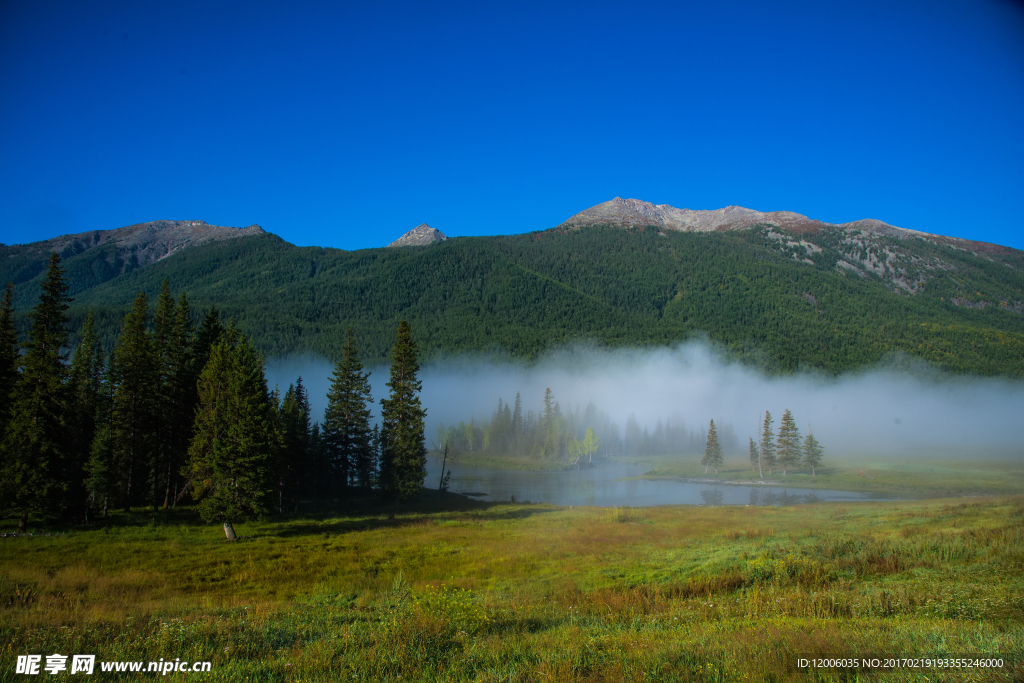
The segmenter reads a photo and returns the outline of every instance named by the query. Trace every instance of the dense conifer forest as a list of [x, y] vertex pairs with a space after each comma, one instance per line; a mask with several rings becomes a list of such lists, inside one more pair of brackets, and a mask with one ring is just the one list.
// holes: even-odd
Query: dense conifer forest
[[230, 320], [225, 327], [215, 306], [195, 317], [186, 293], [174, 298], [167, 280], [162, 283], [153, 313], [147, 294], [140, 292], [123, 318], [114, 343], [105, 347], [98, 336], [91, 311], [82, 323], [74, 350], [69, 349], [68, 285], [57, 253], [50, 257], [38, 302], [27, 315], [32, 327], [19, 345], [14, 325], [14, 285], [7, 285], [0, 310], [0, 517], [16, 515], [20, 532], [26, 529], [30, 517], [85, 523], [119, 508], [128, 513], [132, 507], [173, 508], [181, 501], [193, 503], [204, 521], [222, 523], [228, 540], [235, 540], [233, 524], [272, 513], [297, 512], [344, 499], [352, 488], [373, 489], [396, 504], [417, 494], [425, 477], [424, 412], [420, 405], [417, 354], [408, 323], [401, 321], [392, 352], [391, 396], [382, 401], [382, 429], [369, 429], [369, 388], [350, 332], [344, 358], [336, 365], [324, 428], [312, 420], [309, 397], [300, 377], [283, 393], [266, 385], [264, 354]]
[[[88, 251], [68, 256], [69, 292], [76, 299], [68, 313], [77, 331], [92, 308], [97, 336], [109, 347], [139, 290], [155, 298], [166, 278], [174, 291], [187, 291], [194, 306], [204, 310], [215, 304], [267, 356], [309, 352], [340, 360], [349, 326], [367, 364], [386, 362], [398, 320], [408, 319], [424, 360], [468, 351], [530, 359], [558, 345], [582, 339], [610, 346], [665, 345], [704, 335], [730, 353], [766, 370], [784, 372], [810, 367], [834, 374], [900, 356], [916, 357], [953, 373], [1024, 376], [1024, 316], [1015, 308], [1024, 298], [1024, 276], [1019, 258], [988, 258], [921, 238], [881, 238], [915, 254], [906, 264], [907, 278], [929, 275], [913, 295], [874, 273], [851, 274], [841, 268], [831, 232], [793, 237], [809, 247], [778, 240], [779, 228], [764, 228], [721, 233], [687, 233], [646, 229], [597, 228], [558, 230], [502, 237], [464, 237], [428, 246], [351, 251], [294, 246], [273, 235], [247, 237], [190, 248], [147, 266], [110, 271], [110, 264]], [[43, 267], [20, 252], [0, 266], [0, 277], [15, 282], [16, 321], [23, 337], [29, 328], [27, 312], [37, 298]], [[925, 269], [936, 258], [956, 270]]]

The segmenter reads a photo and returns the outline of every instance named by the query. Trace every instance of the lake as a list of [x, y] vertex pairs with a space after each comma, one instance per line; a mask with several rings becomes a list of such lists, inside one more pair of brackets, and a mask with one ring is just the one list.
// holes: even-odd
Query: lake
[[[448, 461], [447, 467], [451, 472], [449, 491], [470, 495], [479, 501], [508, 502], [514, 496], [517, 502], [546, 503], [565, 506], [578, 505], [603, 507], [673, 505], [789, 505], [818, 502], [856, 502], [895, 499], [884, 494], [758, 485], [753, 486], [694, 483], [663, 480], [623, 479], [643, 475], [645, 467], [619, 464], [608, 464], [588, 469], [559, 472], [511, 471]], [[441, 474], [441, 458], [428, 457], [426, 487], [437, 489]]]

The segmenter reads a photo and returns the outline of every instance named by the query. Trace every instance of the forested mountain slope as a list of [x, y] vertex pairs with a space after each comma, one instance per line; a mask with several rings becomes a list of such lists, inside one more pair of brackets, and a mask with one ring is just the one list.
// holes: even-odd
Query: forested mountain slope
[[17, 306], [30, 307], [38, 297], [40, 282], [44, 276], [51, 251], [60, 254], [72, 297], [97, 285], [184, 250], [217, 241], [266, 234], [263, 229], [255, 225], [243, 229], [211, 225], [201, 221], [170, 221], [162, 220], [105, 230], [65, 235], [34, 243], [11, 245], [0, 244], [0, 286], [12, 281], [17, 287]]
[[731, 352], [765, 368], [786, 371], [810, 366], [833, 373], [873, 363], [895, 352], [906, 352], [949, 371], [1024, 376], [1024, 274], [1020, 252], [1009, 250], [997, 259], [924, 238], [823, 230], [796, 234], [772, 225], [720, 232], [681, 232], [661, 228], [587, 226], [502, 237], [462, 237], [424, 246], [353, 251], [296, 247], [268, 234], [211, 243], [188, 249], [77, 292], [72, 314], [77, 320], [94, 307], [105, 341], [110, 342], [130, 301], [141, 289], [154, 298], [165, 277], [174, 291], [187, 291], [196, 313], [214, 304], [270, 356], [307, 351], [338, 358], [347, 326], [353, 326], [367, 363], [385, 360], [399, 320], [407, 318], [427, 359], [437, 354], [477, 351], [530, 358], [553, 346], [584, 338], [608, 345], [664, 345], [705, 334]]

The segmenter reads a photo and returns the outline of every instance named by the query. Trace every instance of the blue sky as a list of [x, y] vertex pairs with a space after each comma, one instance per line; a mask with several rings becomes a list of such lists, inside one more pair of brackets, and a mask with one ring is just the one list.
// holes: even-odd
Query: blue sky
[[792, 210], [835, 223], [870, 217], [904, 227], [1024, 248], [1024, 8], [1005, 1], [924, 2], [408, 3], [30, 2], [0, 2], [0, 242], [16, 243], [158, 219], [200, 219], [220, 225], [260, 225], [293, 243], [353, 249], [384, 245], [423, 221], [452, 236], [515, 233], [550, 228], [578, 211], [618, 195], [699, 210], [735, 204], [761, 210]]

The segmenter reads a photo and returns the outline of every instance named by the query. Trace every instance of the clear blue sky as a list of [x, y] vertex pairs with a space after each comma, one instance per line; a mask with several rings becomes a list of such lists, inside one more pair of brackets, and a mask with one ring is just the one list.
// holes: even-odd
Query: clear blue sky
[[78, 2], [0, 1], [0, 240], [10, 244], [158, 219], [200, 219], [220, 225], [260, 225], [293, 243], [353, 249], [386, 244], [423, 221], [452, 236], [515, 233], [548, 228], [587, 207], [619, 195], [699, 210], [737, 204], [760, 210], [791, 210], [834, 223], [873, 217], [899, 226], [1024, 248], [1024, 8], [999, 0], [886, 2], [444, 3]]

